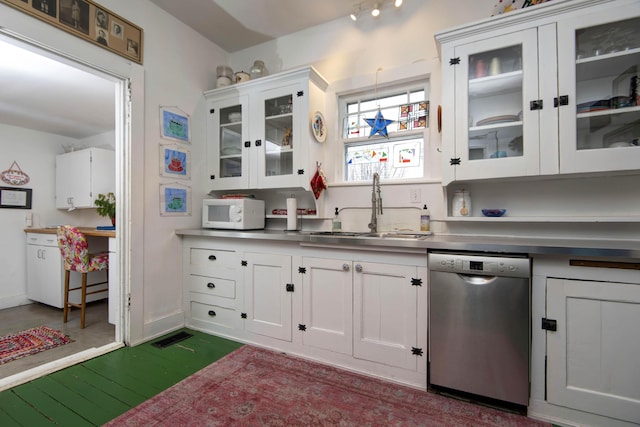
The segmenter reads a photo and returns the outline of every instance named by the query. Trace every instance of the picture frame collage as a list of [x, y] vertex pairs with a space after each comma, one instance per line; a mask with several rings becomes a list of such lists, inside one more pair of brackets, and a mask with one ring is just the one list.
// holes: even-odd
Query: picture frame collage
[[142, 65], [143, 29], [91, 0], [0, 0], [0, 3], [4, 3], [67, 32]]
[[[163, 141], [159, 145], [160, 174], [161, 178], [168, 178], [186, 180], [191, 180], [191, 153], [185, 146], [191, 143], [191, 124], [189, 115], [177, 107], [160, 106], [159, 110], [160, 128], [160, 135]], [[160, 183], [160, 216], [190, 216], [192, 211], [191, 200], [191, 187], [176, 181], [171, 183]]]

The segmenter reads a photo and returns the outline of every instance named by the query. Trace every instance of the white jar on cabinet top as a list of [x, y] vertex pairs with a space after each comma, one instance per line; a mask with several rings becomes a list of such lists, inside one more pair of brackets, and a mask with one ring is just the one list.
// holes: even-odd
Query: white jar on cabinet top
[[471, 200], [469, 192], [466, 190], [459, 190], [454, 193], [452, 198], [451, 207], [451, 215], [455, 217], [465, 217], [471, 215]]

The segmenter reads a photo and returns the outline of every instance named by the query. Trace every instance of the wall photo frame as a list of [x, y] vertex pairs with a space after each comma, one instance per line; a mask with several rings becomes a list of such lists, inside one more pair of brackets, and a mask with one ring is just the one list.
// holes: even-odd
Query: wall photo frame
[[143, 29], [91, 0], [0, 0], [0, 3], [4, 3], [62, 30], [133, 61], [142, 65]]
[[170, 144], [166, 145], [160, 145], [160, 175], [166, 177], [170, 177], [182, 179], [190, 179], [191, 171], [191, 164], [190, 151], [180, 147], [176, 144]]
[[160, 127], [161, 137], [165, 139], [188, 144], [191, 142], [191, 129], [190, 116], [180, 109], [176, 107], [160, 106]]
[[32, 189], [25, 188], [5, 187], [0, 187], [0, 208], [17, 209], [31, 209], [32, 205]]
[[191, 200], [191, 187], [176, 183], [170, 184], [160, 184], [160, 216], [190, 216], [192, 211]]

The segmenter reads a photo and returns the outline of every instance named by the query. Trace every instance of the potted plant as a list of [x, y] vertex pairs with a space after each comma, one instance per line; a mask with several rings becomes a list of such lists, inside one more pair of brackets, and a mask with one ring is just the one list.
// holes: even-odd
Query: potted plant
[[97, 208], [97, 212], [100, 216], [109, 217], [111, 220], [113, 226], [115, 226], [115, 215], [116, 201], [114, 193], [110, 192], [106, 194], [100, 193], [94, 203]]

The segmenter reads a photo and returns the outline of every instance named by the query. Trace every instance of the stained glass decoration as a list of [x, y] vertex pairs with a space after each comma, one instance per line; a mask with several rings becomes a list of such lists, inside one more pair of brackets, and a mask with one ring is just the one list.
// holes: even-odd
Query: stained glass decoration
[[374, 119], [364, 119], [368, 124], [372, 128], [370, 133], [369, 138], [376, 134], [379, 134], [388, 138], [388, 134], [387, 127], [390, 124], [394, 122], [394, 120], [385, 119], [382, 114], [381, 110], [379, 109]]

